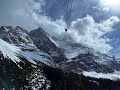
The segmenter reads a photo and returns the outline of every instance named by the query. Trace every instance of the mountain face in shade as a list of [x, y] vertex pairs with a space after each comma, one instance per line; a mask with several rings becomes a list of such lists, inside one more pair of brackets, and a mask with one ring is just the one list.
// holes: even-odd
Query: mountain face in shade
[[54, 60], [55, 62], [59, 63], [66, 60], [66, 58], [63, 50], [58, 46], [56, 44], [52, 38], [51, 39], [50, 35], [45, 32], [42, 28], [38, 28], [38, 29], [31, 31], [29, 34], [33, 41], [34, 45], [36, 45], [37, 48], [42, 51], [49, 54]]

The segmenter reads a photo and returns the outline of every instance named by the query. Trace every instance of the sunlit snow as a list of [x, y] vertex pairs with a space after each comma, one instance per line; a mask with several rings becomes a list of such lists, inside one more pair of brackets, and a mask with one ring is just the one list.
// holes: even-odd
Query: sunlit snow
[[17, 54], [19, 54], [20, 49], [17, 47], [4, 41], [5, 40], [0, 39], [0, 50], [4, 56], [4, 57], [8, 57], [15, 62], [17, 62], [15, 61], [19, 62], [19, 57], [18, 59]]
[[83, 75], [95, 78], [101, 78], [115, 80], [119, 80], [120, 78], [120, 74], [112, 73], [105, 73], [107, 74], [102, 73], [98, 73], [94, 71], [89, 72], [85, 71], [84, 70]]

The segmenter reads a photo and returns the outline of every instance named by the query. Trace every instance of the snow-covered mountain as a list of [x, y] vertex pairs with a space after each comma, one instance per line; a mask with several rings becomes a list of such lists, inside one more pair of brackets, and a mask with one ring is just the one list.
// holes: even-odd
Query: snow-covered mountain
[[[54, 60], [62, 66], [62, 68], [71, 70], [80, 73], [78, 72], [85, 71], [93, 71], [105, 73], [113, 73], [115, 71], [119, 71], [120, 69], [120, 63], [119, 61], [114, 58], [116, 57], [109, 56], [109, 55], [94, 51], [93, 49], [85, 46], [81, 44], [78, 44], [73, 41], [72, 41], [70, 37], [65, 38], [64, 37], [62, 41], [61, 38], [50, 37], [50, 35], [46, 33], [43, 29], [39, 28], [38, 29], [31, 31], [30, 34], [29, 34], [32, 39], [34, 43], [37, 47], [38, 48], [44, 52], [48, 53]], [[58, 59], [56, 61], [56, 55]], [[59, 62], [58, 61], [59, 58]]]
[[[86, 45], [78, 44], [68, 36], [65, 36], [67, 37], [60, 39], [62, 38], [58, 38], [52, 37], [52, 38], [54, 41], [55, 45], [59, 46], [59, 48], [63, 50], [65, 55], [67, 59], [64, 62], [64, 60], [61, 62], [60, 63], [64, 69], [68, 69], [79, 73], [79, 72], [84, 71], [93, 71], [105, 73], [113, 73], [115, 70], [118, 71], [120, 70], [120, 61], [115, 58], [115, 57], [107, 55], [108, 54], [97, 52], [93, 49], [85, 46]], [[38, 40], [37, 38], [36, 40]]]
[[[114, 57], [109, 56], [109, 55], [94, 51], [94, 49], [85, 46], [81, 44], [78, 44], [73, 41], [68, 37], [62, 40], [58, 38], [52, 37], [46, 32], [41, 28], [36, 29], [30, 32], [18, 26], [17, 27], [7, 26], [3, 26], [1, 27], [0, 28], [0, 79], [0, 88], [1, 90], [4, 86], [6, 89], [11, 88], [18, 89], [22, 88], [24, 90], [60, 90], [64, 88], [63, 90], [78, 90], [82, 88], [81, 90], [108, 90], [103, 88], [104, 85], [107, 88], [111, 88], [111, 90], [114, 88], [115, 90], [119, 90], [119, 80], [118, 82], [116, 81], [120, 79], [119, 74], [120, 76], [120, 62]], [[110, 85], [104, 83], [108, 83], [108, 80]], [[99, 79], [102, 78], [104, 79]], [[9, 84], [8, 82], [9, 79]]]
[[14, 27], [10, 26], [1, 26], [0, 29], [0, 38], [1, 38], [7, 42], [13, 44], [27, 44], [32, 43], [32, 42], [31, 38], [26, 34], [28, 34], [27, 30], [24, 29], [18, 26]]
[[50, 62], [51, 64], [53, 60], [52, 60], [51, 56], [48, 55], [48, 54], [41, 51], [34, 45], [32, 40], [29, 36], [27, 30], [24, 29], [18, 26], [14, 27], [10, 26], [2, 26], [1, 28], [0, 26], [0, 31], [1, 45], [0, 45], [3, 55], [5, 52], [6, 56], [7, 56], [13, 60], [13, 61], [15, 60], [16, 61], [20, 61], [18, 57], [22, 56], [23, 57], [27, 59], [29, 61], [33, 63], [37, 63], [34, 61], [41, 61], [41, 62], [49, 65]]
[[[71, 70], [75, 72], [80, 73], [83, 71], [91, 72], [93, 71], [101, 73], [114, 73], [114, 71], [120, 71], [120, 62], [113, 57], [107, 55], [99, 52], [94, 51], [92, 48], [89, 48], [81, 44], [78, 44], [73, 41], [69, 37], [63, 40], [52, 37], [46, 32], [41, 28], [36, 29], [30, 32], [26, 32], [28, 31], [18, 26], [17, 27], [7, 26], [2, 26], [0, 29], [0, 38], [4, 40], [0, 40], [6, 44], [6, 48], [7, 46], [11, 47], [13, 44], [16, 52], [17, 50], [17, 54], [15, 54], [15, 56], [17, 55], [21, 56], [25, 58], [29, 61], [35, 64], [36, 64], [36, 61], [39, 61], [47, 65], [52, 66], [56, 65], [55, 63], [59, 64], [59, 66], [63, 69]], [[5, 54], [9, 57], [10, 55]], [[17, 47], [18, 49], [18, 50], [16, 49]], [[2, 50], [1, 51], [4, 53]]]

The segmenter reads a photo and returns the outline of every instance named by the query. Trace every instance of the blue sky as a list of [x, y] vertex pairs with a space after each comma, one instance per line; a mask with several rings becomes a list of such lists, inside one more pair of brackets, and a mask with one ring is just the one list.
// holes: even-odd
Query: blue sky
[[[87, 0], [89, 1], [83, 0], [73, 0], [72, 5], [73, 5], [71, 11], [69, 22], [70, 26], [69, 34], [72, 38], [76, 40], [77, 43], [81, 43], [98, 51], [109, 53], [110, 50], [114, 54], [118, 53], [117, 54], [118, 57], [119, 48], [117, 44], [120, 44], [119, 35], [118, 33], [120, 33], [119, 28], [120, 30], [119, 24], [120, 24], [119, 20], [120, 16], [120, 10], [116, 9], [120, 7], [116, 5], [113, 6], [111, 2], [109, 5], [106, 4], [107, 0], [104, 0], [106, 2], [102, 2], [103, 0]], [[50, 34], [55, 37], [56, 36], [64, 37], [64, 28], [66, 27], [66, 23], [64, 20], [67, 11], [67, 7], [68, 3], [71, 0], [0, 0], [0, 25], [14, 25], [12, 26], [18, 25], [30, 30], [34, 29], [40, 26], [44, 29]]]

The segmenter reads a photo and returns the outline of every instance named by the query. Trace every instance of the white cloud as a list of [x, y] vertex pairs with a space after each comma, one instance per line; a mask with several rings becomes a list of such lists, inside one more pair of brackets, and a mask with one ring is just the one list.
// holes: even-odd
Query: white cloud
[[[119, 21], [120, 20], [116, 17], [111, 17], [111, 18], [107, 20], [102, 22], [103, 23], [96, 23], [92, 17], [88, 15], [88, 16], [85, 17], [81, 19], [77, 19], [76, 21], [72, 21], [71, 25], [68, 32], [67, 36], [72, 38], [76, 43], [80, 43], [87, 46], [92, 48], [103, 53], [107, 53], [108, 51], [112, 49], [112, 48], [108, 43], [109, 39], [107, 37], [103, 37], [105, 34], [113, 30], [112, 27], [115, 23]], [[38, 22], [39, 26], [45, 29], [50, 35], [55, 37], [59, 39], [65, 39], [65, 35], [66, 35], [64, 31], [65, 27], [66, 26], [64, 21], [62, 19], [54, 21], [52, 21], [52, 19], [46, 16], [41, 16], [38, 20]]]
[[67, 35], [69, 37], [77, 43], [80, 43], [94, 49], [94, 50], [99, 51], [103, 53], [106, 53], [113, 48], [108, 44], [109, 38], [105, 37], [104, 35], [107, 33], [112, 31], [113, 30], [112, 28], [115, 23], [119, 22], [119, 18], [118, 18], [114, 16], [110, 18], [107, 20], [103, 21], [100, 23], [95, 22], [94, 18], [92, 16], [88, 15], [86, 17], [77, 19], [77, 20], [72, 21], [69, 29], [67, 33], [63, 30], [66, 28], [66, 24], [64, 20], [62, 18], [54, 21], [50, 17], [45, 15], [43, 12], [44, 12], [42, 8], [45, 4], [45, 0], [39, 0], [39, 2], [36, 2], [32, 0], [28, 1], [27, 0], [25, 11], [26, 9], [27, 13], [22, 13], [26, 15], [28, 16], [25, 16], [31, 18], [31, 22], [32, 20], [36, 26], [40, 26], [41, 27], [49, 33], [50, 35], [59, 39], [63, 39], [64, 40]]
[[119, 22], [119, 19], [116, 17], [111, 17], [111, 18], [107, 20], [102, 22], [103, 23], [96, 23], [92, 16], [87, 15], [87, 16], [81, 19], [77, 19], [77, 20], [72, 22], [71, 25], [71, 27], [70, 28], [72, 33], [71, 34], [73, 35], [71, 35], [73, 38], [77, 43], [81, 43], [87, 46], [91, 47], [97, 51], [99, 51], [103, 53], [107, 53], [108, 51], [112, 49], [112, 48], [108, 43], [109, 39], [106, 37], [104, 37], [105, 34], [113, 30], [112, 27], [115, 23]]
[[[81, 43], [96, 50], [96, 51], [100, 51], [104, 53], [105, 53], [112, 49], [112, 48], [108, 43], [109, 39], [107, 38], [102, 37], [107, 33], [111, 31], [112, 31], [112, 27], [115, 23], [119, 21], [118, 17], [116, 20], [116, 18], [112, 19], [111, 18], [101, 23], [96, 23], [92, 17], [91, 16], [87, 16], [87, 17], [81, 19], [77, 19], [77, 20], [72, 22], [70, 28], [68, 32], [68, 36], [72, 38], [75, 42], [80, 43]], [[51, 35], [55, 37], [60, 39], [64, 39], [65, 35], [64, 28], [65, 30], [65, 26], [66, 26], [64, 21], [63, 20], [59, 20], [53, 21], [49, 18], [46, 16], [40, 16], [42, 17], [38, 19], [39, 26], [43, 28]]]

